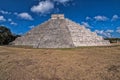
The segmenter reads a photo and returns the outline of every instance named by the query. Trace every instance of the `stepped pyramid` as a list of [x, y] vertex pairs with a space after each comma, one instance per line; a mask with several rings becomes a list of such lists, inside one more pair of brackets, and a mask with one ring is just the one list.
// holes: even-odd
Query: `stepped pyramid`
[[109, 41], [104, 40], [101, 36], [98, 36], [95, 32], [91, 32], [90, 30], [85, 28], [85, 27], [70, 20], [66, 18], [65, 19], [63, 14], [53, 14], [49, 20], [39, 25], [31, 30], [23, 36], [22, 37], [18, 37], [13, 43], [13, 45], [20, 45], [33, 46], [35, 48], [69, 48], [83, 46], [103, 46], [110, 45]]

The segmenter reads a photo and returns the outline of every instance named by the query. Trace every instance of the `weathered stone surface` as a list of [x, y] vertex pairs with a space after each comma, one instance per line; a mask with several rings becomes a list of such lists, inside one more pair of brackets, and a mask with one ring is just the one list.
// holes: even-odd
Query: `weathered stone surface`
[[49, 20], [34, 28], [26, 34], [23, 36], [16, 39], [13, 43], [15, 45], [24, 45], [33, 46], [35, 48], [67, 48], [83, 46], [101, 46], [110, 45], [109, 41], [104, 40], [101, 36], [99, 36], [95, 33], [90, 31], [90, 30], [85, 28], [85, 27], [78, 24], [66, 18], [64, 18], [64, 15], [52, 15], [51, 19], [49, 19]]

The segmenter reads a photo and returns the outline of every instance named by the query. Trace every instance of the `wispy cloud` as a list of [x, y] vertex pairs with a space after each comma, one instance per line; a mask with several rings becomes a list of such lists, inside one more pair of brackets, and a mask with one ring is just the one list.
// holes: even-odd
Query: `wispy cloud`
[[0, 13], [5, 14], [12, 14], [12, 13], [7, 11], [1, 10], [0, 9]]
[[88, 20], [92, 20], [101, 21], [105, 21], [110, 20], [111, 21], [115, 21], [119, 19], [120, 19], [120, 17], [119, 16], [115, 14], [115, 15], [112, 16], [112, 18], [107, 18], [109, 17], [99, 15], [94, 17], [90, 17], [88, 16], [84, 19]]
[[31, 9], [32, 13], [33, 12], [44, 14], [50, 12], [50, 10], [54, 9], [54, 4], [50, 1], [41, 1], [41, 3], [40, 1], [38, 5], [34, 5]]
[[[12, 12], [1, 10], [0, 9], [0, 13], [2, 13], [4, 15], [14, 15], [20, 17], [22, 19], [29, 20], [33, 20], [32, 16], [28, 13], [26, 12], [19, 13], [17, 12]], [[0, 21], [5, 21], [7, 20], [3, 17], [5, 16], [0, 16]], [[13, 24], [15, 22], [10, 23]], [[8, 20], [11, 21], [11, 19]]]
[[36, 26], [32, 25], [28, 27], [31, 29], [35, 27]]
[[18, 13], [16, 12], [12, 13], [15, 15], [18, 15]]
[[8, 21], [11, 22], [13, 20], [9, 18]]
[[72, 0], [53, 0], [60, 3], [65, 3], [70, 1]]
[[116, 32], [119, 33], [120, 33], [120, 27], [117, 27], [117, 28]]
[[114, 32], [114, 30], [108, 30], [110, 29], [106, 30], [95, 30], [96, 33], [104, 37], [109, 37], [109, 38], [113, 36], [110, 34]]
[[15, 26], [19, 25], [18, 24], [12, 21], [10, 24]]
[[0, 21], [5, 21], [7, 20], [3, 17], [5, 16], [0, 16]]
[[108, 21], [106, 20], [110, 19], [105, 16], [102, 16], [98, 15], [100, 16], [96, 16], [93, 18], [97, 21]]
[[107, 29], [109, 30], [104, 31], [108, 33], [113, 33], [115, 31], [113, 30]]
[[92, 18], [88, 16], [87, 15], [86, 20], [92, 20]]
[[81, 24], [87, 28], [91, 28], [91, 26], [87, 23], [89, 22], [82, 22]]
[[29, 20], [33, 20], [32, 16], [29, 14], [25, 12], [18, 14], [18, 18], [19, 17], [22, 19]]
[[8, 21], [11, 25], [15, 26], [19, 25], [11, 19], [9, 17]]
[[119, 19], [120, 17], [117, 15], [113, 15], [112, 19], [111, 20], [111, 21], [115, 21]]

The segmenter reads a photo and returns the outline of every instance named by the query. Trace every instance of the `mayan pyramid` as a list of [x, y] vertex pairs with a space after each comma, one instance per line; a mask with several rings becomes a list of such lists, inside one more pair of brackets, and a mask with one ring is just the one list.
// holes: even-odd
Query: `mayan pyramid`
[[101, 36], [98, 36], [95, 32], [91, 32], [90, 30], [85, 28], [85, 27], [70, 20], [66, 18], [65, 19], [63, 14], [53, 14], [49, 20], [39, 25], [31, 30], [23, 36], [22, 37], [18, 37], [13, 43], [13, 45], [18, 45], [31, 46], [35, 48], [70, 48], [82, 46], [105, 46], [110, 44], [109, 41], [104, 40]]

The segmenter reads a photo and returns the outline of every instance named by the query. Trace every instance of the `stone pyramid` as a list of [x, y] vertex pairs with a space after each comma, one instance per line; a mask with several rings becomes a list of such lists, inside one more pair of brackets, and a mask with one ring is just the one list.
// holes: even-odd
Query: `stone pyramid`
[[35, 48], [70, 48], [82, 46], [105, 46], [110, 45], [109, 41], [104, 40], [101, 36], [98, 36], [95, 32], [91, 32], [90, 30], [85, 28], [85, 27], [70, 20], [66, 18], [65, 19], [63, 14], [53, 14], [49, 20], [39, 25], [31, 30], [23, 36], [16, 39], [13, 43], [13, 45], [18, 45], [31, 46]]

